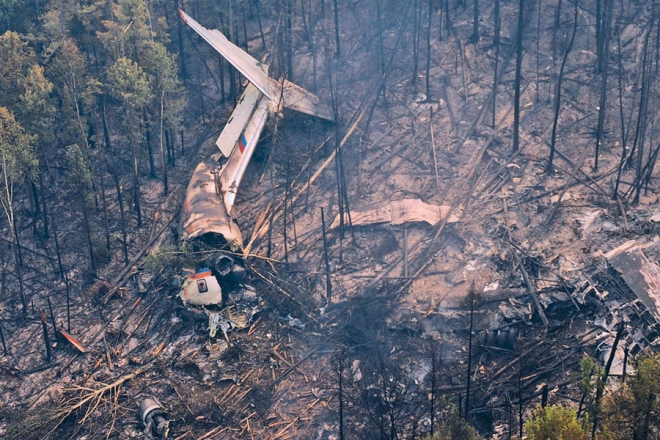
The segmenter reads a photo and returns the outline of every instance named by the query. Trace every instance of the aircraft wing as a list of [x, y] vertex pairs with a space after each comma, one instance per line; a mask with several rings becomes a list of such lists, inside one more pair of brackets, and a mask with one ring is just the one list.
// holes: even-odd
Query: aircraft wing
[[179, 12], [183, 20], [225, 58], [264, 94], [272, 100], [276, 100], [276, 96], [271, 87], [271, 83], [268, 74], [268, 66], [258, 61], [243, 50], [229, 41], [221, 32], [215, 29], [211, 30], [205, 28], [186, 13], [179, 9]]

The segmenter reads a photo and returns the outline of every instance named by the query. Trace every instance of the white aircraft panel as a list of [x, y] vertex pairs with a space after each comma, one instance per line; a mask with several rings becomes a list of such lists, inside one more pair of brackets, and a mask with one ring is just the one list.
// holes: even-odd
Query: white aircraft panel
[[239, 138], [249, 122], [259, 100], [264, 95], [251, 83], [249, 83], [226, 124], [216, 142], [216, 144], [224, 156], [228, 158], [234, 150], [238, 143]]
[[244, 130], [240, 135], [237, 147], [233, 151], [229, 159], [218, 174], [221, 186], [221, 190], [227, 213], [231, 213], [238, 189], [246, 169], [253, 154], [266, 121], [268, 114], [268, 97], [262, 96], [250, 120]]

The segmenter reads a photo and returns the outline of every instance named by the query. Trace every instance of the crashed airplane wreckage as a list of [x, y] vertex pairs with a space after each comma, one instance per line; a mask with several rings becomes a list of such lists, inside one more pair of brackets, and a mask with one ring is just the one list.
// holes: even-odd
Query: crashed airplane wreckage
[[248, 79], [249, 83], [216, 142], [219, 151], [198, 165], [188, 186], [184, 204], [182, 226], [182, 240], [188, 240], [208, 234], [220, 235], [232, 249], [242, 249], [242, 236], [232, 213], [237, 192], [247, 167], [254, 152], [268, 115], [288, 108], [333, 122], [333, 114], [329, 107], [321, 103], [318, 97], [304, 89], [284, 79], [276, 80], [268, 76], [268, 66], [258, 61], [228, 40], [220, 31], [206, 29], [179, 8], [179, 13], [184, 21]]
[[[333, 122], [333, 112], [310, 92], [284, 79], [276, 80], [268, 76], [268, 66], [258, 61], [228, 40], [220, 31], [206, 29], [186, 13], [179, 9], [182, 19], [241, 73], [249, 83], [216, 142], [219, 151], [202, 161], [196, 168], [187, 188], [181, 222], [181, 240], [188, 241], [202, 237], [219, 239], [234, 251], [243, 248], [242, 237], [233, 210], [237, 192], [260, 137], [268, 116], [288, 108]], [[229, 284], [238, 285], [245, 269], [230, 256], [222, 253], [212, 259], [211, 268], [206, 267], [186, 277], [179, 296], [187, 306], [201, 308], [209, 317], [209, 325], [211, 337], [215, 336], [216, 329], [221, 328], [226, 338], [226, 331], [237, 326], [236, 320], [218, 312]], [[232, 296], [246, 299], [247, 309], [245, 320], [249, 321], [255, 312], [255, 295], [250, 289], [242, 289], [241, 294]]]

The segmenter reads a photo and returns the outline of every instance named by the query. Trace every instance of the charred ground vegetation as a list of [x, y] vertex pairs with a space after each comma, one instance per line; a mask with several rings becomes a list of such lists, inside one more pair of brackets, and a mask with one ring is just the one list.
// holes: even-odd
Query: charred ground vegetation
[[[658, 434], [658, 314], [653, 305], [659, 242], [657, 80], [660, 61], [660, 23], [654, 2], [630, 0], [490, 0], [369, 1], [275, 0], [61, 2], [0, 1], [0, 439], [124, 439], [145, 437], [136, 402], [148, 395], [158, 399], [171, 418], [170, 438], [468, 439], [473, 438], [656, 438]], [[270, 65], [270, 70], [313, 91], [334, 110], [335, 125], [285, 111], [270, 119], [239, 192], [234, 215], [243, 234], [244, 250], [221, 254], [221, 241], [181, 242], [179, 218], [188, 180], [196, 164], [215, 150], [214, 142], [247, 84], [240, 74], [180, 20], [178, 7]], [[238, 322], [251, 306], [243, 325], [210, 338], [207, 322], [178, 299], [183, 272], [208, 267], [218, 271], [222, 254], [233, 258], [246, 273], [223, 292], [224, 312]], [[411, 198], [448, 209], [444, 219], [431, 225], [422, 220], [360, 225], [362, 208]], [[634, 273], [650, 274], [644, 286]]]

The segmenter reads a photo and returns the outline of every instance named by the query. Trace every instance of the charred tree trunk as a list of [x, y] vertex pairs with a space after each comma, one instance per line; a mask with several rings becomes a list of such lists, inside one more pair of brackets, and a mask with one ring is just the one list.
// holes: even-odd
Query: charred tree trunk
[[465, 407], [465, 419], [469, 420], [470, 403], [471, 391], [471, 382], [472, 360], [472, 341], [474, 322], [474, 316], [475, 300], [474, 295], [467, 294], [472, 297], [468, 298], [469, 304], [469, 328], [468, 351], [467, 376], [466, 392]]
[[82, 194], [77, 194], [80, 201], [80, 205], [83, 223], [83, 229], [88, 249], [90, 265], [91, 272], [96, 272], [96, 267], [94, 255], [94, 251], [88, 215], [85, 200], [85, 196]]
[[[641, 93], [637, 122], [635, 135], [631, 152], [628, 160], [631, 165], [635, 153], [637, 153], [636, 178], [641, 181], [644, 146], [646, 130], [648, 102], [649, 101], [651, 64], [648, 60], [649, 44], [650, 37], [655, 19], [653, 19], [649, 25], [649, 29], [645, 37], [642, 64], [642, 74]], [[633, 205], [639, 202], [638, 192], [633, 200]]]
[[421, 19], [420, 15], [421, 13], [420, 0], [414, 0], [413, 7], [413, 53], [413, 70], [412, 74], [411, 83], [415, 87], [417, 84], [419, 72], [419, 50]]
[[43, 231], [43, 235], [46, 240], [50, 237], [49, 231], [49, 227], [47, 211], [46, 188], [44, 181], [44, 177], [45, 169], [42, 167], [39, 173], [39, 184], [41, 196], [42, 206], [42, 211]]
[[606, 110], [607, 99], [608, 61], [609, 53], [609, 42], [611, 6], [611, 0], [606, 0], [605, 17], [603, 28], [601, 30], [601, 52], [602, 58], [599, 63], [599, 70], [601, 74], [600, 100], [599, 105], [598, 124], [596, 132], [596, 141], [594, 165], [594, 172], [598, 170], [599, 153], [603, 134]]
[[617, 173], [617, 176], [613, 193], [612, 198], [614, 201], [619, 197], [618, 192], [622, 171], [626, 161], [627, 140], [623, 104], [623, 83], [622, 79], [623, 75], [623, 69], [621, 51], [621, 45], [620, 32], [617, 32], [617, 48], [618, 52], [617, 56], [618, 60], [618, 87], [619, 109], [619, 113], [621, 124], [621, 141], [622, 151]]
[[333, 0], [334, 12], [335, 33], [336, 45], [336, 56], [339, 57], [341, 56], [340, 41], [339, 23], [338, 10], [338, 0]]
[[30, 182], [31, 196], [33, 212], [32, 219], [32, 223], [33, 235], [37, 235], [37, 226], [38, 220], [41, 215], [41, 208], [40, 203], [37, 186], [34, 182]]
[[478, 42], [479, 38], [479, 30], [478, 25], [480, 12], [479, 11], [479, 0], [473, 0], [473, 26], [471, 38], [471, 41], [476, 44]]
[[499, 62], [499, 52], [500, 46], [499, 42], [500, 38], [501, 18], [499, 16], [499, 0], [496, 0], [496, 13], [497, 19], [495, 27], [495, 35], [494, 39], [495, 51], [495, 59], [493, 81], [492, 92], [492, 120], [491, 125], [494, 130], [496, 123], [496, 117], [497, 109], [496, 105], [497, 99], [498, 72]]
[[122, 190], [116, 170], [115, 171], [114, 161], [113, 159], [113, 163], [112, 176], [114, 181], [120, 213], [120, 224], [122, 232], [122, 242], [124, 259], [125, 265], [129, 264], [127, 245], [127, 238], [126, 223], [123, 200]]
[[109, 224], [107, 214], [107, 206], [105, 194], [105, 179], [103, 170], [100, 170], [99, 175], [100, 173], [101, 193], [101, 198], [103, 213], [103, 222], [106, 241], [106, 249], [109, 253], [111, 250], [110, 237], [109, 228]]
[[286, 76], [290, 81], [294, 81], [294, 73], [293, 50], [293, 37], [294, 35], [292, 29], [292, 17], [293, 13], [292, 8], [292, 0], [285, 0], [285, 23], [286, 59], [287, 67]]
[[[176, 16], [175, 21], [177, 24], [177, 40], [179, 52], [178, 51], [179, 56], [177, 58], [179, 61], [179, 65], [181, 74], [184, 84], [187, 84], [188, 75], [187, 74], [185, 58], [186, 59], [184, 48], [183, 39], [183, 26], [180, 20]], [[179, 0], [174, 0], [174, 8], [176, 12], [180, 8]]]
[[598, 379], [598, 385], [596, 391], [594, 420], [591, 434], [591, 438], [595, 438], [595, 433], [598, 425], [600, 410], [601, 400], [610, 371], [616, 353], [617, 347], [623, 334], [624, 328], [624, 323], [621, 321], [609, 356], [604, 371], [603, 377]]
[[255, 0], [254, 2], [256, 6], [256, 12], [259, 29], [262, 45], [262, 50], [266, 49], [265, 37], [262, 24], [261, 15], [261, 1], [259, 0]]
[[156, 178], [156, 174], [154, 161], [154, 157], [151, 142], [151, 132], [149, 120], [146, 110], [147, 109], [143, 109], [144, 132], [145, 134], [144, 140], [148, 154], [149, 166], [149, 173], [151, 178]]
[[131, 142], [131, 146], [133, 167], [133, 200], [135, 211], [137, 218], [137, 226], [138, 228], [142, 226], [142, 220], [140, 202], [140, 196], [141, 198], [139, 183], [139, 173], [138, 160], [135, 142]]
[[561, 23], [561, 16], [562, 0], [558, 0], [557, 7], [555, 14], [554, 20], [552, 40], [552, 51], [553, 69], [555, 65], [556, 56], [557, 42], [557, 33], [560, 27]]
[[428, 13], [427, 39], [426, 43], [427, 43], [426, 71], [426, 75], [425, 82], [426, 88], [425, 93], [427, 102], [433, 102], [431, 94], [430, 85], [430, 79], [431, 57], [431, 34], [433, 11], [433, 0], [429, 0]]
[[535, 77], [536, 93], [535, 102], [539, 102], [540, 85], [539, 76], [540, 51], [541, 29], [541, 22], [542, 2], [538, 2], [537, 22], [537, 26], [536, 31], [537, 31], [536, 40], [536, 54]]
[[54, 236], [54, 240], [59, 273], [61, 281], [65, 281], [65, 276], [63, 268], [59, 243], [57, 228], [56, 219], [54, 218], [52, 209], [51, 207], [50, 213], [52, 221], [52, 227]]
[[516, 40], [517, 50], [514, 91], [514, 112], [513, 135], [513, 143], [512, 148], [515, 153], [519, 148], [519, 136], [520, 114], [520, 103], [521, 73], [521, 66], [523, 54], [522, 42], [523, 40], [524, 18], [524, 0], [519, 0], [518, 17], [518, 26]]
[[345, 440], [344, 431], [344, 409], [343, 411], [344, 399], [343, 377], [344, 371], [344, 358], [343, 353], [339, 356], [338, 363], [337, 373], [338, 381], [338, 385], [339, 413], [339, 440]]
[[550, 153], [546, 172], [551, 175], [554, 172], [553, 163], [556, 145], [556, 135], [561, 102], [561, 94], [564, 71], [568, 57], [572, 49], [574, 43], [577, 30], [578, 14], [578, 7], [576, 1], [575, 5], [574, 16], [574, 22], [572, 36], [563, 58], [558, 78], [556, 94], [554, 106], [554, 117], [551, 138]]

